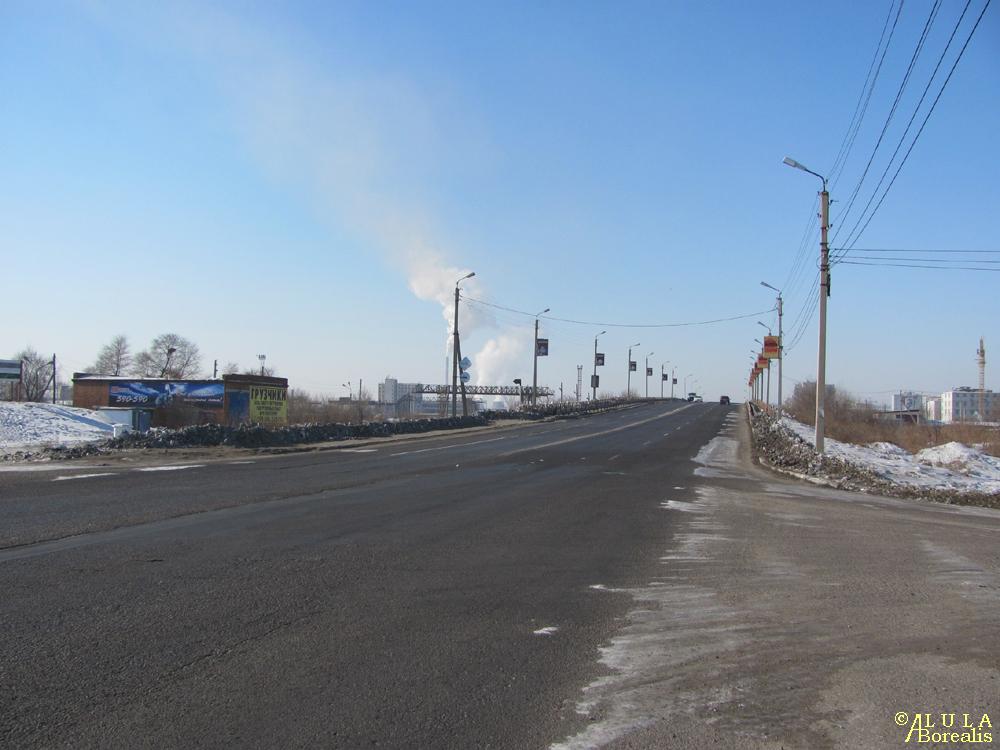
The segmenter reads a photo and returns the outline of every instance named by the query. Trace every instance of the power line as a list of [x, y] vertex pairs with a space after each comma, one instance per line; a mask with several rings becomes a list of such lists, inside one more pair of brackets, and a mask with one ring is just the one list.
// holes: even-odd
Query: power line
[[877, 262], [873, 262], [853, 260], [841, 260], [837, 265], [851, 265], [874, 266], [905, 268], [934, 269], [932, 270], [963, 270], [993, 272], [1000, 272], [1000, 268], [967, 267], [965, 266], [947, 266], [920, 264], [892, 263], [887, 261]]
[[[632, 328], [660, 328], [683, 327], [706, 325], [728, 322], [767, 314], [776, 308], [771, 307], [765, 310], [744, 314], [708, 320], [665, 323], [620, 323], [587, 321], [563, 318], [545, 315], [538, 316], [543, 320], [582, 325], [601, 327]], [[533, 318], [536, 314], [507, 307], [462, 295], [462, 299], [478, 304], [487, 306]]]
[[[844, 244], [849, 245], [856, 229], [857, 229], [883, 184], [887, 175], [893, 164], [912, 126], [945, 58], [971, 4], [971, 0], [967, 0], [962, 12], [952, 31], [944, 48], [936, 63], [927, 83], [893, 152], [881, 175], [878, 183], [873, 191], [860, 215], [848, 235], [848, 240]], [[860, 235], [859, 236], [854, 238], [855, 243]]]
[[935, 0], [913, 53], [910, 61], [875, 145], [864, 169], [848, 200], [847, 206], [841, 217], [840, 225], [834, 235], [834, 240], [840, 232], [840, 228], [850, 213], [893, 118], [903, 94], [912, 74], [916, 62], [920, 55], [930, 29], [940, 8], [940, 0]]
[[[936, 264], [946, 267], [950, 264], [968, 263], [972, 262], [980, 264], [1000, 264], [1000, 260], [965, 258], [958, 258], [944, 259], [913, 257], [888, 257], [876, 255], [851, 255], [851, 259], [885, 262], [893, 261], [914, 262]], [[847, 256], [839, 256], [833, 259], [838, 264], [846, 261], [842, 260]]]
[[[834, 188], [839, 177], [838, 168], [842, 174], [843, 168], [846, 164], [867, 109], [888, 48], [902, 9], [903, 1], [901, 0], [890, 35], [880, 59], [879, 55], [895, 2], [891, 0], [884, 25], [864, 82], [853, 114], [834, 163], [829, 172], [831, 184]], [[880, 60], [873, 79], [871, 78], [876, 59]], [[864, 98], [864, 108], [860, 107]], [[860, 108], [860, 117], [857, 116]], [[867, 96], [864, 95], [867, 88]]]
[[987, 0], [953, 64], [936, 97], [901, 162], [878, 202], [860, 230], [854, 237], [853, 242], [857, 241], [864, 232], [872, 219], [879, 209], [888, 193], [891, 189], [912, 151], [937, 105], [954, 72], [963, 56], [991, 1]]
[[[1000, 250], [966, 250], [946, 249], [942, 250], [920, 249], [884, 249], [862, 248], [851, 248], [851, 252], [866, 253], [917, 253], [940, 254], [1000, 254]], [[849, 248], [836, 248], [831, 252], [847, 252]]]

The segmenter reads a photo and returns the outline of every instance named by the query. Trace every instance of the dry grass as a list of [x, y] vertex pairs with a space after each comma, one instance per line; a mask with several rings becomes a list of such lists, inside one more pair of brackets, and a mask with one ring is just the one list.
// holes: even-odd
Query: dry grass
[[[880, 410], [870, 403], [859, 401], [830, 387], [826, 397], [827, 435], [834, 439], [855, 444], [882, 442], [892, 443], [912, 453], [953, 441], [980, 448], [984, 452], [1000, 458], [1000, 428], [969, 423], [938, 425], [889, 422], [877, 419], [874, 414]], [[810, 425], [814, 425], [815, 403], [815, 383], [802, 383], [797, 385], [792, 396], [785, 404], [786, 411], [797, 420]]]

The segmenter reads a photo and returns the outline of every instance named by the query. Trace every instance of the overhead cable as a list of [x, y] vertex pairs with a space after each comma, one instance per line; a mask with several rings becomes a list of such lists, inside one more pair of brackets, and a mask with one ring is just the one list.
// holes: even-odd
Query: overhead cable
[[[536, 316], [543, 320], [582, 325], [601, 327], [632, 328], [664, 328], [697, 326], [715, 324], [764, 315], [777, 309], [772, 307], [764, 310], [738, 315], [707, 320], [664, 323], [627, 323], [587, 321], [563, 318], [546, 315]], [[461, 295], [461, 299], [474, 303], [534, 318], [536, 314], [532, 313]]]

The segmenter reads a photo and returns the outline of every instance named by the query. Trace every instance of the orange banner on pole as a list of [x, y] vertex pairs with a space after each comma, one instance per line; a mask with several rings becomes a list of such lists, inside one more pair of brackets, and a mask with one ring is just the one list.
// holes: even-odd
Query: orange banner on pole
[[765, 336], [763, 340], [764, 345], [763, 348], [762, 356], [767, 359], [780, 359], [781, 355], [780, 348], [780, 338], [777, 336]]
[[762, 355], [759, 355], [757, 363], [757, 368], [762, 371], [768, 369], [769, 369], [769, 362], [770, 360], [766, 358]]

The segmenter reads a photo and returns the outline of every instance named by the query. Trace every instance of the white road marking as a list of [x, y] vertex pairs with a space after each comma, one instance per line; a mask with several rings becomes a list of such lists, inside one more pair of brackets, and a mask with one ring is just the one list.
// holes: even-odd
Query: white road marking
[[627, 424], [583, 435], [575, 436], [528, 448], [516, 449], [499, 455], [498, 457], [506, 457], [529, 450], [538, 450], [565, 444], [622, 431], [628, 429], [657, 420], [672, 416], [685, 409], [690, 408], [691, 404], [687, 404], [671, 411]]
[[560, 629], [556, 626], [547, 626], [533, 631], [533, 635], [540, 636], [548, 636], [552, 635]]
[[249, 460], [247, 461], [233, 461], [227, 463], [230, 465], [247, 465], [256, 463], [255, 461]]
[[468, 446], [499, 441], [505, 439], [505, 437], [498, 437], [498, 438], [454, 444], [445, 446], [410, 451], [406, 451], [390, 454], [390, 456], [397, 456], [415, 454], [427, 452], [437, 451]]
[[338, 449], [343, 453], [373, 453], [378, 451], [374, 448], [356, 448], [354, 449]]
[[609, 462], [613, 461], [620, 457], [621, 454], [615, 454], [615, 455], [609, 458], [608, 461]]
[[62, 481], [76, 479], [81, 479], [98, 477], [109, 476], [113, 476], [115, 472], [106, 472], [102, 473], [97, 473], [73, 475], [58, 476], [50, 481]]
[[134, 469], [134, 471], [143, 472], [148, 472], [171, 471], [205, 467], [205, 465], [201, 464], [193, 464], [191, 465], [174, 465], [150, 467], [146, 467]]

